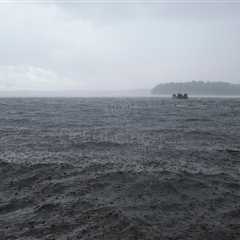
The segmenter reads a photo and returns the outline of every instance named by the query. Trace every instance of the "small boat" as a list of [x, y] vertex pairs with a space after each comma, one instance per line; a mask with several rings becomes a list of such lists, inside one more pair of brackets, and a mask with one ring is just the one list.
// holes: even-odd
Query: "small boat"
[[180, 93], [176, 93], [178, 94], [173, 94], [172, 97], [174, 99], [188, 99], [188, 94], [186, 93], [182, 94]]

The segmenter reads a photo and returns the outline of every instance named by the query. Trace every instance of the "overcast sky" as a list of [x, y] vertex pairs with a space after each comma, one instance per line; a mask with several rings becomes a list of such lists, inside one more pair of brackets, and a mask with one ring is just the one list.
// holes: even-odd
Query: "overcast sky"
[[213, 81], [228, 81], [240, 83], [240, 1], [195, 1], [154, 1], [150, 2], [138, 1], [127, 2], [119, 1], [100, 1], [84, 2], [70, 1], [62, 2], [29, 0], [23, 1], [0, 0], [0, 90], [61, 90], [65, 89], [110, 90], [151, 88], [158, 83], [172, 81], [190, 81], [194, 80]]

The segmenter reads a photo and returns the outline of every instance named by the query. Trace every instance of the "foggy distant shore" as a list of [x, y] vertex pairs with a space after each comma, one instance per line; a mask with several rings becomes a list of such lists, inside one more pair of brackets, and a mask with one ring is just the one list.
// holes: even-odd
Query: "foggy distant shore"
[[227, 82], [212, 82], [196, 81], [192, 81], [190, 82], [175, 82], [163, 83], [159, 84], [152, 89], [151, 93], [155, 95], [169, 94], [178, 93], [188, 93], [189, 95], [198, 96], [220, 96], [224, 97], [229, 96], [240, 96], [240, 84], [234, 84]]
[[177, 82], [161, 83], [151, 89], [140, 89], [118, 90], [65, 90], [47, 91], [25, 90], [18, 90], [0, 91], [0, 98], [17, 97], [71, 97], [69, 98], [76, 97], [171, 97], [175, 93], [188, 93], [190, 97], [195, 97], [200, 98], [204, 97], [231, 98], [240, 97], [240, 84], [234, 84], [226, 82], [213, 82], [193, 81], [191, 82]]

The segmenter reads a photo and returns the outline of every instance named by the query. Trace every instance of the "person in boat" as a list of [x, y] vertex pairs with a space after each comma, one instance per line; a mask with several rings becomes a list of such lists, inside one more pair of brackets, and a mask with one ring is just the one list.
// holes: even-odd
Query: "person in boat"
[[186, 93], [183, 94], [179, 93], [178, 94], [174, 94], [173, 93], [172, 98], [177, 99], [188, 99], [188, 94]]

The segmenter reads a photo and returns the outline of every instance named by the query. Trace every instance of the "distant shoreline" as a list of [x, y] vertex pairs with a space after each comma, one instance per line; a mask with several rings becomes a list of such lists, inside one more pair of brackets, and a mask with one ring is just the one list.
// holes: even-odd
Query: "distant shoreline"
[[[20, 95], [8, 96], [0, 96], [0, 99], [19, 99], [17, 98], [24, 99], [40, 99], [57, 98], [62, 99], [81, 98], [93, 98], [91, 99], [98, 98], [104, 98], [108, 99], [115, 98], [147, 98], [151, 99], [155, 98], [172, 99], [172, 96], [170, 95], [155, 95], [151, 94], [153, 95], [135, 95], [137, 96], [131, 95], [104, 95], [100, 96], [96, 95], [88, 96], [84, 96], [78, 95], [80, 96], [75, 96], [49, 95], [41, 96], [43, 95], [34, 95], [24, 96]], [[198, 98], [205, 99], [212, 99], [216, 98], [223, 99], [235, 99], [240, 98], [240, 95], [231, 95], [227, 96], [223, 95], [190, 95], [188, 100], [195, 99], [200, 99]]]
[[159, 84], [152, 89], [151, 92], [154, 95], [162, 95], [162, 94], [166, 95], [166, 94], [170, 95], [180, 93], [186, 93], [190, 96], [204, 96], [225, 97], [240, 96], [240, 84], [236, 84], [225, 82], [209, 82], [197, 81], [193, 81], [191, 82], [177, 82], [163, 83]]
[[70, 90], [62, 91], [64, 90], [54, 91], [36, 91], [30, 90], [0, 91], [0, 98], [129, 98], [155, 98], [153, 97], [171, 98], [173, 93], [188, 93], [189, 98], [240, 98], [240, 84], [233, 84], [222, 82], [186, 82], [184, 83], [163, 83], [156, 86], [152, 89], [137, 89], [112, 91], [108, 90], [98, 90], [100, 91], [92, 90]]

